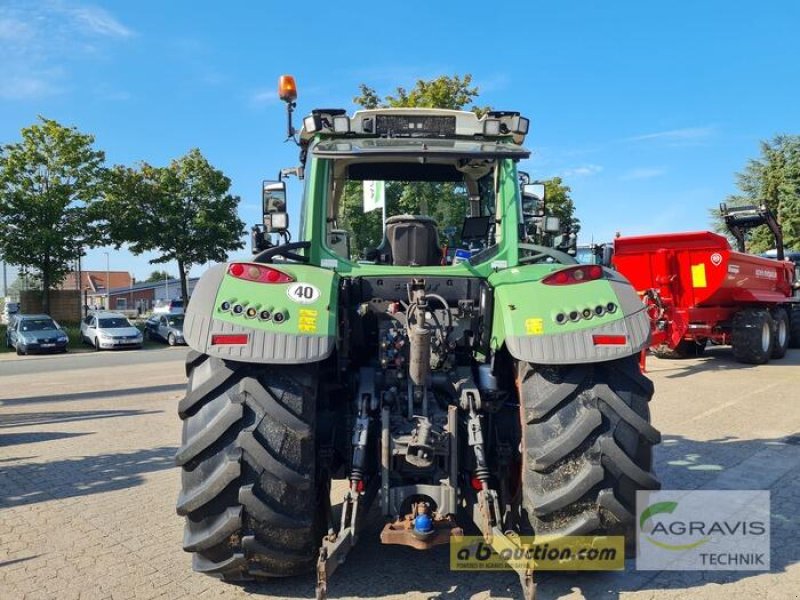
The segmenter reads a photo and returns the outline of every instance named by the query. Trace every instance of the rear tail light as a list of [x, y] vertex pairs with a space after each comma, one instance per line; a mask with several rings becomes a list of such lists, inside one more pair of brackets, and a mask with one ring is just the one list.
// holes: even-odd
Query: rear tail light
[[592, 335], [593, 345], [627, 345], [627, 335], [617, 335], [601, 334], [599, 335]]
[[247, 334], [213, 334], [211, 340], [211, 345], [247, 345], [249, 336]]
[[570, 285], [603, 278], [603, 269], [598, 265], [586, 265], [584, 266], [569, 267], [558, 271], [549, 275], [542, 280], [542, 283], [548, 285]]
[[266, 283], [289, 283], [294, 281], [294, 278], [284, 272], [277, 270], [265, 265], [250, 263], [232, 263], [228, 268], [228, 273], [232, 276], [239, 279], [250, 281]]

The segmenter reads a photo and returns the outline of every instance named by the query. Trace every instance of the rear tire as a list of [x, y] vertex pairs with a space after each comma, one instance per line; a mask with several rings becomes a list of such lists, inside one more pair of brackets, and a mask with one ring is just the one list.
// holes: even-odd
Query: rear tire
[[800, 306], [795, 305], [789, 313], [790, 320], [789, 341], [789, 348], [800, 348]]
[[708, 341], [707, 337], [700, 340], [681, 340], [676, 347], [671, 349], [667, 344], [661, 344], [651, 351], [657, 358], [672, 359], [683, 359], [693, 357], [699, 357], [703, 355]]
[[734, 358], [740, 362], [751, 364], [763, 364], [767, 362], [772, 354], [774, 345], [774, 327], [773, 320], [769, 312], [763, 309], [744, 309], [733, 316], [731, 340]]
[[179, 403], [179, 413], [183, 422], [182, 444], [176, 456], [176, 463], [182, 467], [182, 488], [177, 504], [177, 513], [186, 517], [183, 545], [185, 551], [193, 552], [193, 570], [232, 580], [289, 576], [313, 571], [325, 526], [329, 492], [328, 482], [316, 472], [315, 426], [318, 395], [318, 370], [316, 365], [265, 366], [225, 361], [192, 351], [187, 355], [188, 395]]
[[790, 322], [788, 314], [786, 310], [782, 308], [776, 308], [771, 311], [771, 316], [774, 323], [774, 338], [773, 349], [771, 354], [771, 358], [780, 359], [786, 355], [789, 346], [790, 326]]
[[660, 434], [650, 423], [648, 403], [653, 393], [653, 384], [639, 369], [637, 355], [620, 360], [586, 365], [552, 366], [517, 363], [517, 379], [523, 423], [523, 517], [537, 535], [625, 535], [629, 546], [633, 545], [635, 529], [635, 498], [637, 490], [656, 490], [661, 486], [653, 474], [652, 446], [660, 442]]

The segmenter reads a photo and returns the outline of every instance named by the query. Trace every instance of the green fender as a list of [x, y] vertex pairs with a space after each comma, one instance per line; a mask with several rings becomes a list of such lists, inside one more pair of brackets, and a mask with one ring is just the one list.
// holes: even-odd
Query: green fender
[[[336, 344], [337, 334], [336, 310], [340, 277], [333, 271], [296, 263], [255, 264], [244, 261], [218, 265], [205, 273], [196, 286], [186, 313], [184, 325], [184, 336], [189, 346], [196, 351], [221, 358], [254, 363], [286, 364], [309, 363], [323, 360], [331, 354]], [[229, 272], [230, 264], [243, 264], [246, 272], [251, 267], [276, 269], [293, 280], [285, 283], [268, 283], [235, 277]], [[229, 334], [239, 335], [235, 338], [219, 338]], [[240, 334], [246, 334], [246, 343], [237, 343], [245, 339]], [[269, 312], [269, 318], [262, 318]], [[281, 315], [280, 321], [274, 315]]]
[[[542, 364], [563, 364], [590, 363], [617, 359], [635, 354], [648, 346], [650, 335], [650, 324], [644, 305], [629, 282], [613, 270], [604, 268], [604, 278], [577, 284], [557, 286], [543, 284], [540, 279], [563, 267], [550, 265], [531, 265], [499, 271], [490, 276], [489, 281], [494, 289], [494, 304], [492, 326], [491, 348], [494, 352], [505, 346], [516, 360]], [[580, 317], [573, 322], [568, 316], [576, 311]], [[623, 340], [620, 336], [624, 336], [624, 343], [608, 344], [609, 339], [619, 342]], [[568, 317], [561, 322], [557, 321], [560, 314]], [[597, 335], [616, 336], [612, 338], [596, 338]]]

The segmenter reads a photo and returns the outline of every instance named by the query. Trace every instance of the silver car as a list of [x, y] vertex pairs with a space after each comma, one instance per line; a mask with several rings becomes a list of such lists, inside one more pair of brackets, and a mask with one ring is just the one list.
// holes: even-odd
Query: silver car
[[15, 315], [7, 330], [6, 337], [6, 343], [9, 348], [15, 348], [18, 355], [24, 355], [33, 352], [45, 352], [49, 351], [66, 352], [69, 340], [67, 335], [55, 321], [49, 315], [39, 314], [37, 315]]
[[185, 344], [183, 333], [183, 327], [184, 315], [180, 314], [175, 314], [165, 315], [154, 315], [145, 322], [145, 334], [149, 340], [162, 340], [167, 342], [170, 346], [174, 346], [178, 344]]
[[111, 312], [96, 312], [86, 317], [81, 323], [80, 332], [82, 341], [90, 344], [97, 350], [135, 347], [142, 348], [143, 338], [141, 331], [130, 323], [123, 314]]

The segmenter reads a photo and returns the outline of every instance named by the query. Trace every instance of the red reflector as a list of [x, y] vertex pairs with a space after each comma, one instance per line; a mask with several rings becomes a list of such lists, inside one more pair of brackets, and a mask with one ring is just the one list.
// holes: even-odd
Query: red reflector
[[476, 491], [481, 491], [482, 489], [482, 484], [481, 480], [476, 477], [473, 476], [471, 479], [470, 484], [471, 482], [471, 487]]
[[603, 268], [597, 265], [580, 265], [582, 266], [569, 267], [558, 271], [549, 275], [542, 280], [542, 283], [548, 285], [570, 285], [603, 278]]
[[232, 263], [228, 269], [228, 273], [234, 277], [248, 281], [267, 283], [289, 283], [294, 281], [294, 278], [283, 272], [265, 265], [250, 263]]
[[592, 337], [594, 345], [627, 345], [627, 336], [623, 335], [604, 335], [593, 335]]
[[213, 334], [211, 340], [211, 345], [244, 345], [248, 343], [248, 334]]

